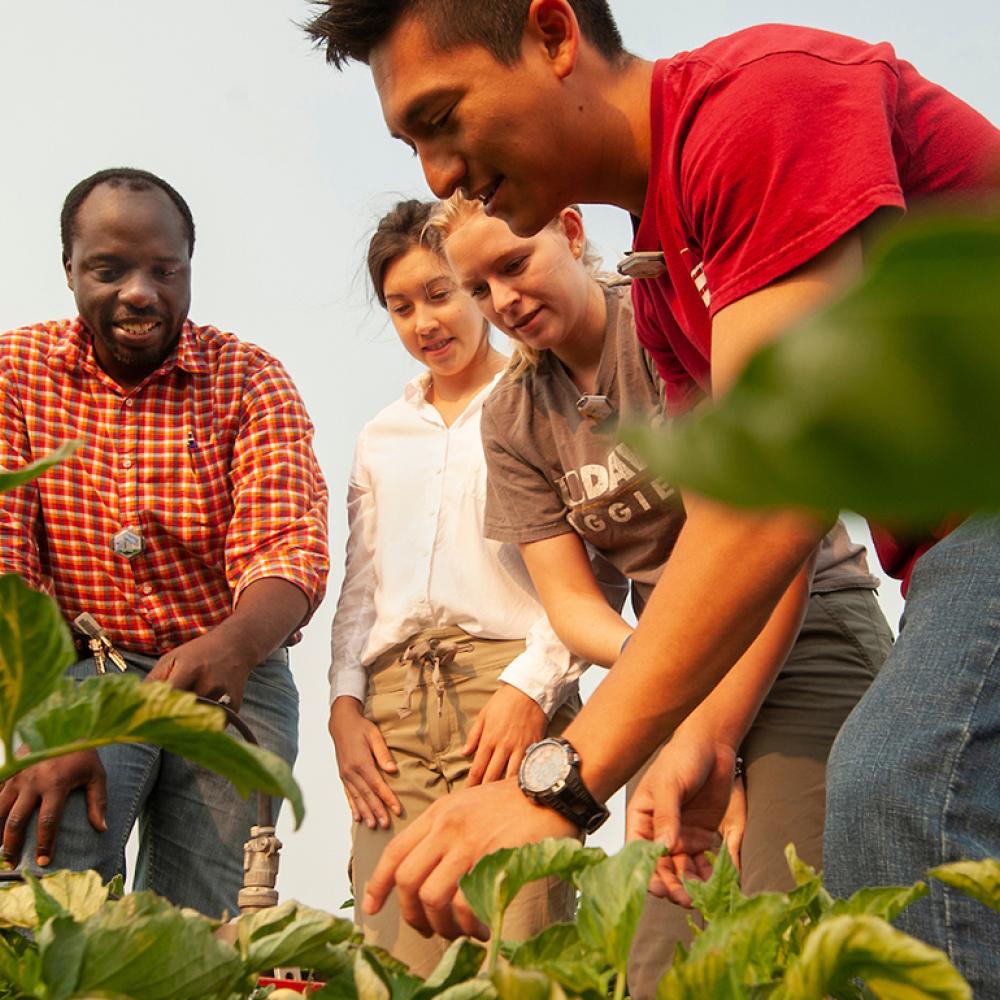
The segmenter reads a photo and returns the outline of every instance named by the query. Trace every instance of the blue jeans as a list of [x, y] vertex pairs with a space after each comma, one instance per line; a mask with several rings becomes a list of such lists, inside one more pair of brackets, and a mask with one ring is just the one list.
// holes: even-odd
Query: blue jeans
[[[116, 744], [98, 750], [108, 781], [107, 832], [97, 833], [87, 819], [84, 792], [78, 789], [68, 797], [57, 835], [56, 851], [47, 870], [34, 867], [35, 819], [28, 830], [23, 857], [33, 871], [96, 869], [106, 881], [126, 869], [125, 847], [135, 823], [139, 822], [139, 847], [134, 884], [136, 889], [150, 889], [177, 905], [190, 907], [216, 919], [226, 911], [235, 916], [237, 895], [243, 879], [243, 845], [257, 819], [257, 796], [253, 793], [245, 801], [227, 780], [178, 756], [147, 744]], [[297, 752], [298, 694], [288, 666], [288, 651], [282, 647], [251, 673], [239, 713], [262, 745], [292, 764]], [[156, 662], [155, 658], [125, 652], [130, 671], [145, 677]], [[81, 678], [96, 674], [94, 661], [86, 658], [69, 669], [68, 677]], [[108, 675], [118, 673], [109, 661]]]
[[[843, 897], [863, 886], [913, 883], [934, 866], [957, 860], [1000, 856], [1000, 518], [976, 515], [923, 555], [914, 570], [899, 639], [874, 683], [844, 724], [828, 762], [825, 873], [829, 890]], [[975, 997], [1000, 997], [1000, 914], [931, 879], [931, 895], [910, 907], [897, 923], [903, 930], [945, 951], [971, 984]]]

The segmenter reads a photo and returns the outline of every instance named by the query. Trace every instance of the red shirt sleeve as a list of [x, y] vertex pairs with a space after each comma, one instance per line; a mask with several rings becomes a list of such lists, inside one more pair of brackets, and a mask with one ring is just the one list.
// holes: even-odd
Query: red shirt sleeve
[[798, 51], [769, 54], [720, 76], [706, 91], [684, 139], [681, 160], [682, 211], [688, 230], [698, 241], [711, 296], [711, 313], [761, 288], [816, 256], [882, 206], [905, 207], [893, 149], [895, 110], [898, 82], [895, 67], [884, 61], [840, 62]]

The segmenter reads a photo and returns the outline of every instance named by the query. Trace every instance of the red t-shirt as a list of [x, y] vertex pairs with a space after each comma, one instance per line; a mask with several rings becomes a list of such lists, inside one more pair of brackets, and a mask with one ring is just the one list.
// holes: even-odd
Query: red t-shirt
[[[915, 199], [943, 194], [982, 195], [1000, 188], [1000, 132], [982, 115], [896, 58], [892, 47], [807, 28], [765, 24], [713, 41], [700, 49], [655, 63], [651, 97], [652, 144], [649, 187], [634, 242], [635, 250], [663, 250], [668, 272], [660, 278], [633, 281], [634, 310], [640, 339], [664, 378], [670, 412], [683, 412], [710, 391], [711, 317], [719, 310], [806, 263], [883, 206], [903, 209]], [[884, 568], [894, 575], [907, 576], [920, 543], [896, 542], [880, 531], [876, 544]]]

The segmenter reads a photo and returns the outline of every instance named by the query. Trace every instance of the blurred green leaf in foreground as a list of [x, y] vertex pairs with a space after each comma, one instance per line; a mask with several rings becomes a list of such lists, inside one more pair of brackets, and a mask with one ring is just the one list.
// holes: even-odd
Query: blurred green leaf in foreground
[[981, 216], [927, 216], [900, 224], [870, 253], [864, 281], [838, 301], [803, 322], [754, 356], [728, 395], [718, 403], [676, 421], [669, 429], [632, 428], [625, 439], [646, 456], [655, 472], [670, 483], [736, 505], [752, 507], [791, 506], [826, 512], [847, 508], [885, 523], [916, 527], [934, 524], [950, 514], [1000, 506], [1000, 215]]

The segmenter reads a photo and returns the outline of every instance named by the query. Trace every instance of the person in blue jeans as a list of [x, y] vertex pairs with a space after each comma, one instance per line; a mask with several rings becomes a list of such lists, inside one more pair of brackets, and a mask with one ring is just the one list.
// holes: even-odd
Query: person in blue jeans
[[[63, 264], [79, 315], [76, 319], [45, 323], [0, 335], [0, 469], [25, 466], [69, 439], [83, 442], [73, 456], [27, 486], [0, 495], [0, 573], [19, 573], [29, 586], [52, 595], [68, 623], [86, 611], [104, 628], [131, 673], [228, 704], [240, 713], [263, 746], [293, 763], [297, 744], [298, 696], [288, 668], [288, 648], [323, 597], [328, 564], [327, 491], [311, 446], [312, 425], [289, 375], [269, 354], [211, 326], [197, 326], [188, 318], [194, 226], [189, 207], [169, 183], [143, 170], [115, 168], [93, 174], [71, 189], [62, 210]], [[25, 769], [0, 789], [0, 827], [4, 859], [39, 871], [95, 868], [106, 879], [125, 871], [125, 844], [135, 823], [140, 824], [136, 884], [213, 917], [236, 910], [245, 843], [256, 816], [256, 800], [243, 798], [223, 779], [155, 747], [132, 744], [72, 753]], [[85, 645], [70, 677], [96, 673]]]
[[[824, 849], [826, 882], [833, 893], [844, 896], [872, 884], [908, 884], [923, 877], [928, 869], [947, 862], [998, 856], [1000, 749], [1000, 517], [979, 514], [967, 520], [922, 555], [914, 565], [896, 646], [870, 688], [842, 727], [828, 760], [828, 798]], [[929, 878], [930, 895], [909, 907], [896, 923], [907, 932], [943, 947], [976, 988], [975, 997], [1000, 996], [1000, 917], [980, 903]]]
[[[923, 76], [888, 45], [790, 25], [758, 25], [654, 63], [628, 53], [605, 0], [501, 0], [473, 5], [441, 0], [387, 4], [378, 0], [321, 0], [308, 29], [334, 66], [361, 60], [370, 66], [388, 130], [419, 155], [429, 186], [440, 199], [461, 188], [523, 238], [541, 231], [566, 203], [616, 204], [634, 217], [633, 299], [639, 337], [656, 361], [675, 412], [726, 393], [755, 350], [862, 279], [873, 229], [928, 197], [962, 195], [982, 207], [995, 198], [1000, 177], [1000, 130], [974, 109]], [[968, 709], [940, 693], [967, 668], [982, 680], [980, 711], [1000, 716], [1000, 690], [985, 651], [1000, 630], [992, 610], [1000, 585], [989, 583], [993, 530], [973, 521], [961, 531], [979, 533], [982, 568], [939, 569], [932, 550], [926, 581], [914, 580], [913, 609], [870, 703], [862, 702], [830, 767], [831, 815], [853, 796], [872, 805], [865, 774], [881, 769], [880, 782], [904, 785], [913, 773], [899, 768], [926, 731], [939, 752], [920, 750], [918, 796], [881, 811], [876, 833], [866, 821], [850, 839], [833, 831], [827, 853], [830, 882], [837, 890], [868, 882], [922, 878], [926, 862], [1000, 853], [1000, 753], [987, 725], [966, 729]], [[765, 691], [770, 678], [750, 678], [739, 669], [740, 657], [760, 631], [827, 527], [791, 511], [750, 514], [700, 500], [690, 511], [635, 636], [565, 735], [579, 757], [579, 777], [594, 798], [605, 800], [718, 684], [743, 698]], [[473, 915], [452, 885], [479, 857], [498, 848], [574, 831], [568, 819], [531, 803], [515, 782], [499, 782], [439, 803], [388, 847], [370, 882], [365, 908], [374, 913], [394, 888], [414, 924], [448, 934], [475, 930]], [[726, 803], [735, 760], [708, 733], [670, 768], [651, 767], [645, 778], [653, 834], [671, 848], [660, 874], [701, 855]], [[967, 904], [938, 887], [909, 920], [923, 938], [949, 951], [977, 991], [996, 994], [1000, 980], [1000, 915], [980, 908], [975, 924], [958, 918]], [[913, 733], [894, 721], [895, 689], [912, 688], [926, 713]], [[963, 842], [941, 836], [934, 813], [966, 816], [970, 836]], [[933, 608], [947, 639], [937, 670], [927, 674], [937, 646], [936, 626], [910, 628]], [[907, 857], [907, 839], [917, 829], [925, 839], [921, 853]], [[967, 762], [981, 765], [972, 780], [949, 773]], [[843, 755], [848, 735], [859, 749], [853, 761]]]

